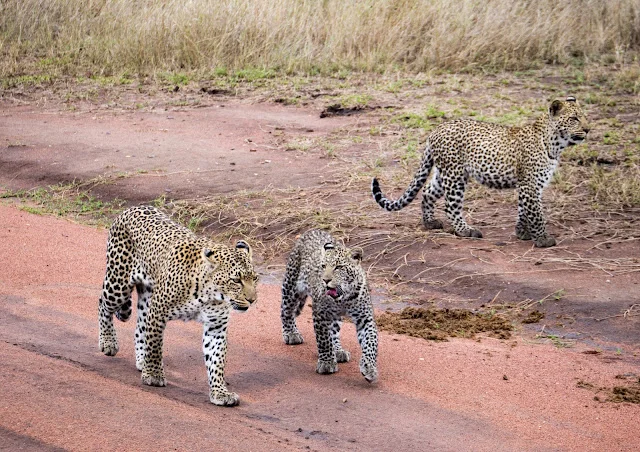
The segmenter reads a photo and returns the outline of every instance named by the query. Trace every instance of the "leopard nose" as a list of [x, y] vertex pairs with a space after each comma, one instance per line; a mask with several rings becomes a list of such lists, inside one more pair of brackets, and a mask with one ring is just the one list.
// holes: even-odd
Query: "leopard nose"
[[329, 278], [323, 277], [323, 282], [324, 280], [325, 284], [328, 284], [331, 280], [333, 278]]
[[583, 132], [584, 130], [585, 134], [589, 133], [590, 129], [591, 130], [589, 126], [585, 126], [584, 128], [583, 126]]

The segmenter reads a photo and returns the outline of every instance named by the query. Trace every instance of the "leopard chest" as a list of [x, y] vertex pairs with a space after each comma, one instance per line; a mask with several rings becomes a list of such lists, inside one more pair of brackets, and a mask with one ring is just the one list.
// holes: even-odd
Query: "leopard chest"
[[184, 321], [197, 320], [202, 310], [203, 310], [204, 304], [201, 300], [196, 299], [192, 299], [185, 303], [174, 307], [169, 311], [168, 320], [182, 320]]

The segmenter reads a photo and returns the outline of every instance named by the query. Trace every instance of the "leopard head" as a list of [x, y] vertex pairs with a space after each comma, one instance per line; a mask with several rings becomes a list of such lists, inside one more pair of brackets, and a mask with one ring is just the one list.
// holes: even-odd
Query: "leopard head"
[[565, 100], [554, 100], [549, 107], [549, 116], [550, 124], [554, 130], [553, 134], [557, 142], [555, 144], [561, 147], [575, 145], [580, 143], [585, 140], [587, 135], [590, 130], [590, 126], [584, 113], [577, 101], [575, 97], [568, 96]]
[[257, 299], [257, 290], [258, 276], [255, 271], [252, 262], [252, 249], [245, 241], [239, 240], [234, 249], [221, 245], [215, 245], [209, 248], [205, 248], [201, 251], [207, 266], [206, 278], [213, 290], [213, 298], [219, 301], [228, 302], [235, 310], [246, 311]]
[[361, 266], [362, 256], [362, 250], [358, 249], [351, 250], [346, 248], [336, 246], [328, 243], [325, 247], [325, 260], [323, 266], [323, 274], [322, 278], [326, 287], [326, 294], [336, 300], [344, 298], [349, 298], [358, 292], [364, 283], [364, 272]]

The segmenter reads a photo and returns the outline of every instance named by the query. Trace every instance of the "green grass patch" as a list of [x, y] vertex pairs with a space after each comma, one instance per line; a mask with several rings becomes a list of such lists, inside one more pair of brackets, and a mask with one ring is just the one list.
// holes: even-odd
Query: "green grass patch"
[[44, 74], [45, 75], [24, 75], [12, 77], [2, 78], [2, 88], [6, 89], [10, 89], [22, 86], [26, 87], [35, 86], [43, 84], [50, 84], [55, 80], [55, 76]]
[[0, 194], [0, 199], [13, 199], [19, 201], [21, 209], [34, 214], [46, 214], [73, 218], [92, 224], [108, 225], [113, 217], [123, 209], [124, 201], [116, 199], [111, 201], [102, 201], [94, 196], [79, 183], [74, 182], [67, 184], [59, 184], [46, 187], [40, 187], [29, 190], [22, 190], [14, 191], [8, 190]]

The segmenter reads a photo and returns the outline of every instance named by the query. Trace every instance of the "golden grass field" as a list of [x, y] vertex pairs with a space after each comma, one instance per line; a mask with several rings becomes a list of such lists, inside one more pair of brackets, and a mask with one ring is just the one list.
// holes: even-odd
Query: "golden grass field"
[[50, 72], [77, 75], [89, 71], [99, 75], [151, 74], [157, 71], [192, 71], [202, 75], [253, 68], [291, 73], [327, 74], [342, 70], [375, 72], [404, 71], [415, 73], [436, 70], [506, 70], [534, 68], [544, 64], [623, 63], [636, 58], [640, 43], [640, 3], [635, 0], [440, 0], [101, 0], [6, 0], [0, 6], [0, 76], [17, 75], [44, 68]]

